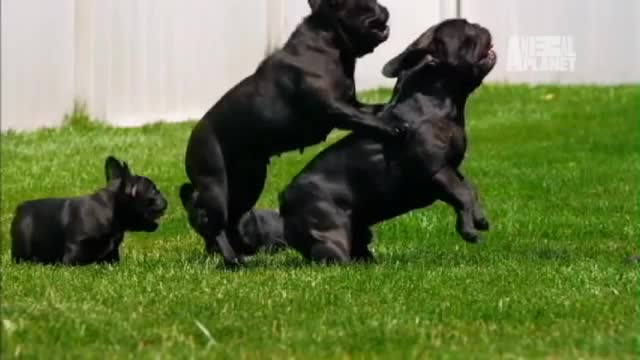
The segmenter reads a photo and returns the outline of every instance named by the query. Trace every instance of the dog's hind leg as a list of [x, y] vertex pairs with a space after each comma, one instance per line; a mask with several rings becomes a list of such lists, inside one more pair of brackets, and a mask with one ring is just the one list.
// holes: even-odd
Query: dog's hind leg
[[311, 235], [314, 240], [314, 242], [310, 250], [310, 259], [315, 262], [331, 264], [343, 264], [348, 263], [352, 260], [349, 254], [349, 233], [344, 229], [337, 228], [337, 229], [321, 231], [315, 230], [311, 230]]
[[373, 234], [369, 228], [365, 226], [353, 226], [352, 237], [352, 242], [351, 257], [356, 261], [369, 262], [373, 262], [375, 259], [373, 253], [370, 251], [369, 246], [373, 238]]
[[239, 252], [245, 255], [253, 255], [259, 250], [260, 244], [259, 239], [243, 237], [239, 232], [239, 225], [242, 218], [253, 209], [263, 191], [267, 173], [267, 169], [268, 159], [263, 159], [257, 160], [254, 159], [245, 161], [238, 161], [229, 170], [228, 176], [229, 184], [229, 220], [227, 228], [227, 233], [233, 247]]
[[91, 259], [91, 251], [86, 248], [75, 243], [65, 243], [64, 255], [62, 261], [63, 264], [72, 266], [81, 265], [86, 265], [91, 263], [95, 259]]
[[119, 249], [116, 248], [104, 257], [97, 262], [100, 264], [114, 264], [119, 263], [120, 260]]
[[231, 266], [236, 266], [241, 264], [241, 260], [237, 255], [235, 251], [230, 244], [226, 231], [228, 227], [228, 218], [226, 190], [226, 186], [220, 186], [220, 183], [211, 182], [199, 187], [201, 205], [206, 210], [210, 230], [205, 241], [206, 248], [211, 256], [218, 249], [223, 257], [226, 265]]
[[[217, 248], [221, 253], [227, 266], [235, 266], [240, 265], [241, 261], [230, 244], [225, 231], [228, 225], [228, 202], [227, 171], [223, 154], [217, 142], [206, 137], [205, 141], [195, 141], [189, 144], [187, 151], [187, 173], [196, 191], [200, 194], [198, 202], [195, 206], [204, 209], [207, 215], [209, 231], [206, 232], [205, 243], [207, 251], [211, 256]], [[199, 148], [193, 152], [192, 148]]]
[[280, 213], [283, 223], [283, 237], [288, 246], [298, 251], [308, 260], [316, 262], [333, 263], [347, 263], [351, 261], [351, 240], [350, 217], [334, 205], [332, 201], [325, 198], [321, 188], [310, 187], [293, 187], [287, 189], [280, 197]]
[[350, 262], [351, 258], [349, 254], [349, 234], [347, 230], [338, 226], [335, 226], [328, 230], [324, 230], [312, 229], [309, 223], [310, 215], [304, 208], [301, 212], [289, 215], [285, 212], [283, 216], [283, 226], [284, 238], [288, 246], [298, 251], [308, 260], [315, 262], [325, 263], [342, 264]]
[[310, 252], [311, 260], [316, 262], [330, 264], [344, 264], [350, 262], [350, 257], [339, 247], [335, 243], [328, 241], [321, 241], [313, 245]]

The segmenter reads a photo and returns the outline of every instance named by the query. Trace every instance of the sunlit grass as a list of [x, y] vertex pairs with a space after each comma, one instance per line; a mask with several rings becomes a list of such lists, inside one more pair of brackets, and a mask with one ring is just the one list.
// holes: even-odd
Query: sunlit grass
[[[513, 356], [523, 358], [636, 358], [638, 267], [625, 259], [637, 253], [638, 225], [638, 88], [486, 86], [473, 97], [468, 112], [470, 151], [464, 167], [467, 175], [477, 183], [493, 228], [482, 246], [467, 245], [455, 234], [452, 210], [440, 204], [377, 226], [375, 249], [378, 264], [331, 268], [307, 265], [294, 251], [271, 257], [260, 255], [238, 273], [221, 271], [219, 259], [204, 257], [202, 241], [188, 228], [176, 190], [186, 178], [183, 165], [185, 144], [193, 123], [153, 125], [135, 129], [118, 129], [105, 126], [71, 126], [61, 129], [2, 136], [2, 202], [1, 206], [2, 262], [2, 355], [44, 358], [274, 358], [496, 358]], [[109, 153], [128, 161], [133, 171], [153, 178], [170, 200], [170, 208], [158, 233], [127, 235], [121, 265], [66, 268], [12, 265], [9, 261], [8, 225], [17, 202], [38, 197], [76, 195], [91, 192], [104, 184], [103, 161]], [[277, 208], [277, 194], [322, 146], [317, 146], [302, 154], [295, 152], [273, 160], [261, 206]], [[383, 100], [389, 91], [379, 91], [364, 98]]]

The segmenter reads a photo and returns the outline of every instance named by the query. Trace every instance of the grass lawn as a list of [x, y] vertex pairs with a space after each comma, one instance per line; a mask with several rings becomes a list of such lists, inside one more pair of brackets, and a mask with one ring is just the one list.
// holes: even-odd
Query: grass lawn
[[[453, 212], [442, 203], [377, 226], [375, 249], [379, 264], [329, 267], [307, 265], [294, 251], [271, 257], [260, 255], [239, 272], [221, 271], [219, 258], [204, 257], [202, 241], [189, 229], [177, 195], [177, 187], [186, 179], [183, 168], [184, 150], [192, 123], [154, 125], [135, 129], [118, 129], [97, 125], [75, 126], [26, 134], [4, 134], [1, 139], [2, 173], [1, 233], [2, 237], [2, 357], [65, 358], [364, 358], [638, 358], [638, 266], [624, 260], [638, 251], [638, 87], [548, 87], [486, 86], [474, 95], [468, 110], [471, 147], [464, 170], [478, 186], [493, 228], [481, 246], [466, 245], [455, 233]], [[84, 194], [104, 185], [103, 163], [109, 153], [128, 161], [133, 171], [153, 178], [170, 200], [170, 208], [158, 233], [127, 235], [120, 265], [61, 268], [10, 264], [8, 231], [16, 203], [30, 198]], [[320, 148], [315, 146], [302, 155], [295, 152], [273, 160], [267, 187], [259, 203], [263, 207], [277, 207], [277, 194]], [[386, 99], [387, 91], [366, 94], [367, 99]]]

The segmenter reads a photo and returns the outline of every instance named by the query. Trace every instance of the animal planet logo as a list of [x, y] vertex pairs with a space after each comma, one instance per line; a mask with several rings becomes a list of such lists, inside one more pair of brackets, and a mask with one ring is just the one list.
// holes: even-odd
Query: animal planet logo
[[516, 36], [509, 37], [508, 48], [507, 71], [520, 72], [532, 71], [535, 72], [574, 72], [576, 64], [576, 55], [574, 44], [573, 37], [569, 36]]

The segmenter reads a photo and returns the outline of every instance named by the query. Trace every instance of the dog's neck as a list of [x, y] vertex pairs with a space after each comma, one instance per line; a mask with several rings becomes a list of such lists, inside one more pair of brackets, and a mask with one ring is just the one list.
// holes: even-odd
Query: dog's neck
[[466, 103], [470, 93], [465, 85], [446, 77], [438, 76], [434, 76], [427, 79], [416, 76], [405, 76], [401, 75], [396, 86], [389, 108], [399, 108], [410, 107], [421, 113], [427, 113], [440, 114], [440, 116], [454, 122], [459, 126], [465, 127], [465, 111]]
[[355, 68], [355, 63], [359, 55], [354, 46], [350, 41], [341, 24], [337, 21], [330, 21], [316, 14], [310, 14], [305, 20], [302, 25], [318, 35], [318, 40], [328, 48], [336, 49], [339, 53], [341, 62], [347, 70]]
[[104, 188], [97, 191], [91, 195], [91, 199], [98, 205], [104, 208], [112, 209], [113, 211], [107, 214], [106, 212], [100, 220], [100, 223], [103, 228], [103, 236], [112, 236], [118, 233], [122, 233], [127, 230], [125, 225], [118, 221], [117, 210], [117, 199], [116, 199], [119, 183], [113, 181]]
[[93, 194], [93, 200], [108, 207], [113, 210], [109, 215], [108, 224], [105, 224], [109, 232], [113, 234], [118, 233], [122, 233], [128, 231], [136, 231], [132, 226], [131, 221], [136, 221], [128, 213], [127, 209], [121, 205], [122, 200], [117, 197], [121, 196], [119, 189], [120, 181], [112, 181], [104, 188]]

